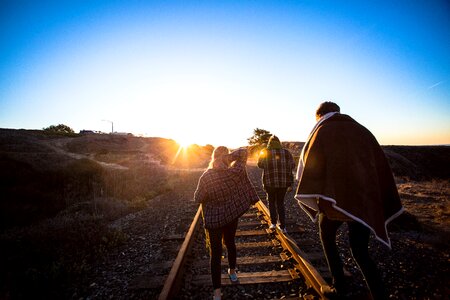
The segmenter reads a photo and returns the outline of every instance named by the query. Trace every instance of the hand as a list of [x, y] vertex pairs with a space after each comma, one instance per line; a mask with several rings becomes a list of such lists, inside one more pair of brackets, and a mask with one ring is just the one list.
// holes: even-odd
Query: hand
[[287, 189], [287, 192], [291, 192], [292, 191], [292, 187], [290, 185]]

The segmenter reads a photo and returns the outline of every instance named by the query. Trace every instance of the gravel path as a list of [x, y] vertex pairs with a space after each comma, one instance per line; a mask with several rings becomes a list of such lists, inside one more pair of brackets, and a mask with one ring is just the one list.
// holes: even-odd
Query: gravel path
[[[88, 279], [88, 294], [79, 294], [75, 291], [72, 297], [78, 299], [154, 299], [158, 297], [150, 291], [133, 288], [140, 280], [153, 276], [151, 265], [174, 259], [177, 252], [177, 244], [163, 239], [168, 236], [186, 232], [198, 207], [191, 201], [200, 172], [187, 174], [176, 190], [151, 200], [146, 209], [116, 221], [111, 226], [118, 228], [129, 237], [121, 247], [109, 253], [95, 266], [95, 270]], [[391, 299], [449, 299], [450, 291], [448, 240], [448, 231], [441, 227], [433, 227], [420, 219], [420, 215], [425, 209], [415, 210], [413, 193], [410, 189], [410, 194], [401, 193], [407, 213], [400, 221], [390, 226], [390, 235], [392, 243], [391, 251], [372, 237], [369, 251], [376, 262], [383, 277]], [[340, 230], [338, 242], [343, 250], [341, 254], [346, 267], [352, 275], [352, 295], [364, 293], [365, 287], [361, 274], [351, 258], [346, 238], [345, 225]], [[295, 220], [304, 227], [310, 237], [320, 246], [316, 225], [300, 209], [290, 193], [286, 198], [287, 217]], [[434, 205], [438, 198], [429, 191], [429, 205]], [[444, 199], [446, 206], [449, 198], [448, 190], [439, 199]], [[258, 170], [250, 166], [249, 172], [259, 176]], [[409, 183], [412, 190], [415, 183]], [[417, 223], [415, 216], [423, 223]], [[422, 195], [427, 192], [422, 188]]]

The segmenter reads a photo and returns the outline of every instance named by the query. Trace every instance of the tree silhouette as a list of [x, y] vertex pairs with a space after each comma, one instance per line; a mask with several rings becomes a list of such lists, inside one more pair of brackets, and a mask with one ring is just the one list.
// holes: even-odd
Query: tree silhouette
[[253, 154], [260, 151], [262, 148], [266, 147], [270, 137], [273, 135], [268, 131], [264, 129], [257, 128], [253, 130], [253, 135], [249, 138], [247, 139], [250, 146], [250, 153]]
[[52, 125], [43, 129], [45, 132], [59, 134], [66, 135], [70, 135], [74, 134], [74, 130], [68, 126], [63, 124], [58, 124], [60, 125]]
[[253, 136], [247, 139], [250, 146], [266, 146], [272, 134], [270, 133], [271, 132], [263, 129], [257, 128], [253, 130]]

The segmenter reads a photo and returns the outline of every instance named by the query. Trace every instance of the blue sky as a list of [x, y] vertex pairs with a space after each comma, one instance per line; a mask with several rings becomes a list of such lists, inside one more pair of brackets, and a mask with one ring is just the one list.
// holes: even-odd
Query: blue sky
[[333, 101], [339, 104], [342, 112], [350, 115], [373, 132], [381, 144], [450, 144], [450, 1], [47, 1], [0, 1], [0, 127], [38, 129], [62, 122], [78, 131], [84, 129], [110, 131], [112, 120], [116, 131], [171, 138], [184, 142], [232, 146], [243, 145], [256, 127], [271, 131], [283, 140], [304, 141], [315, 122], [314, 112], [321, 101]]

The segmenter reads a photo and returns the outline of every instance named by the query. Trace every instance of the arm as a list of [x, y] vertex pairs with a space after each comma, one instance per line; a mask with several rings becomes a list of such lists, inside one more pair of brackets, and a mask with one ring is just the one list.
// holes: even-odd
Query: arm
[[245, 170], [246, 162], [247, 162], [248, 152], [246, 147], [242, 147], [234, 151], [229, 154], [228, 155], [229, 162], [234, 162], [230, 169], [235, 172], [240, 172], [244, 170]]
[[203, 175], [202, 175], [199, 180], [196, 191], [195, 190], [194, 197], [194, 201], [197, 203], [203, 203], [207, 200], [208, 196], [206, 187], [205, 186], [204, 179]]

